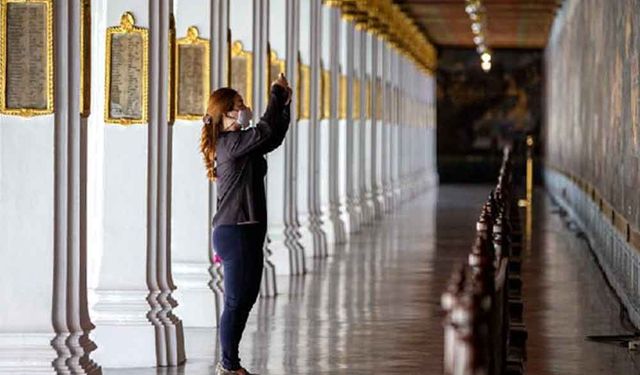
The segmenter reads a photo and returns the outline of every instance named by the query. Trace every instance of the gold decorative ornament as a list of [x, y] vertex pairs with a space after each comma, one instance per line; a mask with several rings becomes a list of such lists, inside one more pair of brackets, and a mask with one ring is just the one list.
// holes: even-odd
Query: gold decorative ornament
[[82, 0], [80, 11], [80, 50], [81, 54], [80, 63], [80, 112], [81, 116], [86, 118], [90, 116], [91, 98], [91, 11], [90, 0]]
[[175, 57], [176, 65], [175, 81], [176, 85], [175, 105], [176, 111], [176, 118], [187, 120], [200, 120], [205, 113], [210, 91], [210, 45], [209, 40], [200, 38], [198, 29], [194, 26], [190, 26], [187, 30], [187, 36], [177, 40], [177, 45]]
[[28, 117], [50, 114], [54, 112], [54, 77], [53, 54], [53, 0], [0, 0], [0, 18], [1, 22], [0, 31], [0, 113]]
[[120, 25], [107, 28], [106, 41], [105, 96], [105, 122], [122, 125], [143, 124], [148, 122], [148, 29], [135, 26], [135, 19], [132, 13], [126, 12], [121, 16]]
[[235, 89], [242, 95], [243, 95], [245, 104], [252, 108], [253, 92], [253, 53], [244, 49], [244, 47], [241, 41], [233, 41], [231, 49], [231, 79], [230, 86]]

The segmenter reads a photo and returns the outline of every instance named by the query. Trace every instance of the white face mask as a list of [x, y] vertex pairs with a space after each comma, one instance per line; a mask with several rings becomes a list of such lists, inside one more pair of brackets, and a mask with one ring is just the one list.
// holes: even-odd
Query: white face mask
[[238, 116], [236, 120], [237, 124], [243, 129], [247, 128], [249, 125], [253, 117], [253, 114], [249, 106], [238, 111]]

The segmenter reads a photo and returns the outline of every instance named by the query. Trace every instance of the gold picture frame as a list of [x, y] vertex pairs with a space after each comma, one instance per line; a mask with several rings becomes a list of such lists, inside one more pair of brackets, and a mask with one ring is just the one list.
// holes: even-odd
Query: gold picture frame
[[[177, 40], [177, 46], [175, 54], [176, 68], [175, 76], [176, 90], [175, 100], [176, 116], [179, 119], [192, 120], [200, 120], [205, 113], [208, 99], [210, 92], [210, 45], [209, 40], [200, 38], [198, 29], [194, 26], [190, 26], [187, 31], [187, 36]], [[188, 87], [182, 88], [182, 84], [181, 71], [183, 66], [181, 56], [181, 49], [185, 49], [185, 53], [187, 48], [195, 48], [194, 50], [200, 49], [202, 52], [198, 59], [201, 59], [200, 72], [190, 72], [195, 76], [199, 76], [199, 78], [192, 82]], [[193, 113], [194, 111], [183, 112], [180, 100], [192, 96], [196, 96], [197, 93], [187, 93], [182, 91], [185, 89], [193, 89], [193, 84], [198, 83], [194, 81], [199, 81], [202, 94], [200, 99], [201, 109], [198, 113]], [[189, 66], [195, 66], [195, 60], [190, 62]], [[196, 103], [188, 103], [192, 106]]]
[[252, 107], [253, 99], [253, 53], [244, 49], [244, 47], [241, 41], [233, 41], [231, 48], [231, 75], [230, 86], [239, 92], [244, 98], [244, 102], [247, 106]]
[[[53, 45], [53, 0], [0, 0], [0, 18], [2, 25], [0, 32], [0, 113], [25, 117], [30, 117], [54, 113], [54, 78]], [[8, 52], [9, 37], [8, 33], [10, 20], [8, 7], [13, 6], [28, 8], [35, 5], [44, 5], [43, 21], [39, 22], [32, 22], [27, 26], [43, 25], [45, 35], [42, 41], [41, 50], [36, 50], [31, 44], [33, 38], [28, 38], [30, 32], [37, 37], [39, 29], [21, 27], [19, 36], [26, 45], [12, 46], [23, 56], [12, 56]], [[10, 103], [9, 96], [12, 89], [10, 83], [11, 79], [9, 69], [18, 66], [31, 73], [33, 65], [43, 63], [43, 58], [45, 66], [40, 68], [44, 77], [36, 82], [40, 87], [33, 88], [31, 92], [43, 93], [45, 97], [40, 99], [42, 104], [26, 105], [28, 103], [18, 103], [14, 106]], [[22, 94], [22, 102], [30, 101], [34, 102], [38, 99], [30, 98], [25, 98], [25, 91], [29, 90], [30, 78], [34, 78], [32, 73], [18, 76], [16, 84], [22, 91], [15, 94]], [[18, 61], [11, 61], [15, 58], [23, 58]], [[39, 54], [42, 59], [33, 58]]]
[[339, 91], [338, 96], [339, 94], [338, 103], [338, 119], [347, 119], [347, 91], [348, 77], [342, 73], [339, 78]]
[[[126, 12], [121, 16], [120, 25], [107, 28], [106, 39], [105, 90], [105, 112], [104, 114], [106, 123], [124, 125], [143, 124], [148, 122], [148, 29], [141, 27], [135, 26], [135, 19], [132, 13]], [[131, 116], [126, 113], [122, 116], [118, 117], [113, 117], [111, 108], [112, 98], [111, 91], [113, 62], [112, 61], [113, 53], [112, 49], [114, 39], [120, 37], [140, 37], [140, 66], [139, 79], [141, 84], [139, 88], [140, 94], [140, 102], [139, 115], [135, 116]], [[126, 45], [129, 51], [133, 50], [132, 46]]]
[[80, 66], [80, 115], [86, 118], [90, 116], [91, 98], [91, 0], [82, 0], [80, 12], [80, 49], [81, 53]]

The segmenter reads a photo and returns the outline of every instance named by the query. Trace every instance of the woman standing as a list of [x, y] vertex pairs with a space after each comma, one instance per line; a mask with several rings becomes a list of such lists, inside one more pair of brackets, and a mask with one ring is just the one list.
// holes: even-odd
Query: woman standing
[[238, 348], [250, 311], [259, 293], [263, 267], [263, 247], [267, 225], [267, 218], [264, 179], [268, 165], [263, 155], [278, 147], [282, 143], [290, 122], [290, 104], [292, 92], [284, 75], [280, 75], [271, 85], [269, 102], [266, 111], [256, 126], [249, 128], [249, 122], [253, 116], [250, 108], [245, 105], [242, 96], [230, 88], [219, 88], [210, 96], [203, 126], [200, 146], [209, 179], [216, 179], [217, 193], [217, 211], [213, 219], [213, 247], [222, 260], [224, 275], [224, 307], [220, 323], [220, 342], [222, 350], [222, 358], [215, 369], [218, 375], [249, 374], [240, 364]]

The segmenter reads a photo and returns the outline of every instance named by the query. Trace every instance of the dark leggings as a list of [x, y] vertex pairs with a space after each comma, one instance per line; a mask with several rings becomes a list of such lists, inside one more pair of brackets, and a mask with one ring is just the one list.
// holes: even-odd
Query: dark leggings
[[263, 266], [263, 246], [267, 227], [263, 224], [244, 224], [242, 225], [221, 225], [216, 227], [213, 232], [213, 248], [222, 259], [224, 278], [224, 308], [221, 318], [219, 332], [222, 351], [222, 364], [225, 369], [237, 371], [240, 367], [240, 360], [238, 352], [239, 345], [250, 311], [256, 300], [259, 293]]

